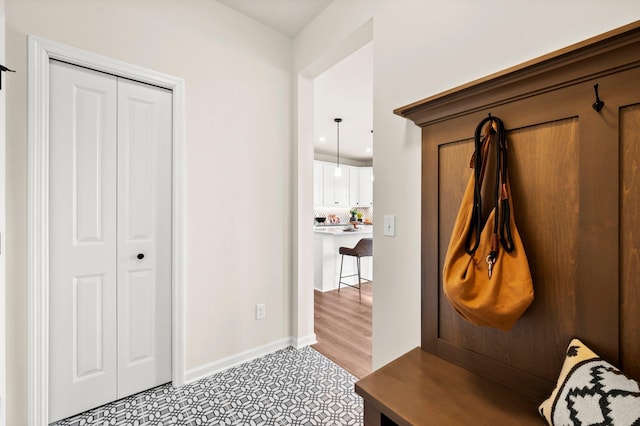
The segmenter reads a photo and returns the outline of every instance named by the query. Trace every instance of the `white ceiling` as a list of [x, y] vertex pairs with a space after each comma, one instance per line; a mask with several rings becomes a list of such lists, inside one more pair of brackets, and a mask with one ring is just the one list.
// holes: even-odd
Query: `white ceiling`
[[293, 38], [321, 12], [333, 1], [331, 0], [218, 0], [219, 2], [264, 24], [288, 36]]
[[314, 79], [314, 152], [336, 156], [337, 132], [335, 118], [342, 118], [340, 125], [340, 156], [357, 160], [368, 161], [372, 160], [373, 126], [373, 46], [371, 42], [364, 46], [319, 76]]
[[[373, 49], [370, 42], [314, 79], [314, 148], [315, 152], [336, 157], [337, 134], [335, 118], [342, 118], [340, 125], [340, 157], [363, 161], [371, 161], [373, 155], [371, 151], [373, 138]], [[332, 0], [217, 0], [222, 3], [249, 17], [293, 38], [332, 2]]]

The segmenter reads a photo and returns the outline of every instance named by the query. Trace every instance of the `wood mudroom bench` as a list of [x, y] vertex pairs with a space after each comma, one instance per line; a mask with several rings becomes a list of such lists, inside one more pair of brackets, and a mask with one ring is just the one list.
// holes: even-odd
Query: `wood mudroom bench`
[[[546, 423], [537, 411], [538, 404], [549, 396], [557, 382], [570, 340], [577, 338], [631, 377], [640, 377], [640, 257], [640, 175], [637, 171], [640, 156], [640, 21], [395, 110], [396, 114], [410, 120], [422, 128], [421, 225], [421, 345], [355, 383], [356, 392], [364, 399], [364, 425], [542, 425]], [[505, 122], [509, 151], [510, 183], [514, 191], [513, 212], [533, 276], [535, 300], [513, 328], [506, 332], [468, 323], [450, 306], [442, 290], [443, 263], [457, 213], [470, 174], [469, 159], [473, 151], [473, 129], [489, 113]]]
[[545, 425], [544, 419], [537, 412], [538, 402], [530, 400], [518, 393], [472, 372], [426, 352], [418, 347], [355, 383], [356, 392], [364, 399], [364, 421], [367, 426], [388, 425], [537, 425]]

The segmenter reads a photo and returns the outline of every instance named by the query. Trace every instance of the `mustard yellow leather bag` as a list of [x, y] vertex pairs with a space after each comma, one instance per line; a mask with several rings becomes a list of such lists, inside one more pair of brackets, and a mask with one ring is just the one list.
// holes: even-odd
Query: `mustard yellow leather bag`
[[[474, 137], [475, 150], [472, 160], [473, 173], [465, 191], [452, 233], [445, 259], [443, 271], [443, 285], [444, 293], [450, 303], [460, 315], [473, 324], [509, 330], [532, 303], [534, 296], [533, 285], [528, 262], [521, 239], [515, 224], [507, 168], [507, 141], [503, 122], [499, 118], [489, 116], [478, 124]], [[494, 206], [486, 220], [482, 219], [482, 184], [491, 145], [495, 146], [496, 175], [495, 179]]]

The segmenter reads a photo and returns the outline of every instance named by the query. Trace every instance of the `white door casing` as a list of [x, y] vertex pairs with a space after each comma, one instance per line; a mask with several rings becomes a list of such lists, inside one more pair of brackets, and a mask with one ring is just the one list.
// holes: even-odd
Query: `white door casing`
[[49, 95], [50, 59], [56, 59], [172, 90], [172, 170], [171, 283], [172, 287], [171, 318], [172, 381], [175, 387], [184, 384], [184, 309], [183, 305], [184, 219], [183, 197], [184, 165], [184, 81], [178, 78], [30, 35], [28, 39], [28, 67], [28, 240], [27, 264], [28, 282], [28, 377], [27, 398], [28, 425], [35, 426], [47, 424], [49, 415], [49, 311], [50, 284], [49, 275], [50, 260], [49, 191], [50, 186], [49, 165]]

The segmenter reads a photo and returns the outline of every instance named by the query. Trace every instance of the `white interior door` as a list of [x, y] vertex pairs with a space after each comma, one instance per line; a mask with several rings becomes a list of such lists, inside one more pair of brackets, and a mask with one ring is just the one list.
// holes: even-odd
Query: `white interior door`
[[118, 387], [118, 397], [129, 395], [171, 381], [171, 183], [172, 156], [171, 141], [171, 91], [128, 80], [119, 80], [118, 92]]
[[49, 421], [55, 421], [171, 380], [171, 92], [52, 60], [50, 88], [50, 238]]
[[52, 421], [76, 413], [76, 407], [93, 407], [115, 399], [116, 357], [116, 266], [116, 168], [117, 78], [52, 61], [51, 71], [50, 160], [50, 355], [50, 417]]

